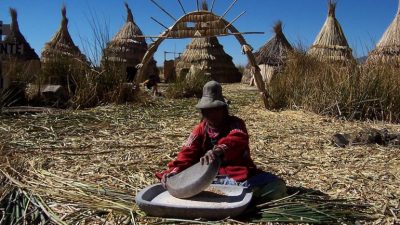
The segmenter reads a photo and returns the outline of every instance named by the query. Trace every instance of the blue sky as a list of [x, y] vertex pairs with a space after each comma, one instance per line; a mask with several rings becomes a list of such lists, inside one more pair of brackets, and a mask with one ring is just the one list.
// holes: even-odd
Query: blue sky
[[[9, 7], [17, 8], [20, 28], [25, 37], [34, 49], [40, 55], [45, 42], [49, 41], [60, 25], [60, 9], [63, 3], [67, 6], [67, 15], [69, 19], [69, 29], [75, 43], [90, 57], [89, 49], [93, 49], [93, 31], [91, 27], [90, 17], [94, 16], [102, 27], [107, 29], [111, 38], [125, 23], [126, 13], [123, 0], [0, 0], [0, 19], [5, 23], [9, 23], [10, 19], [8, 11]], [[260, 31], [266, 33], [262, 35], [245, 35], [246, 41], [256, 49], [262, 46], [272, 35], [272, 25], [278, 20], [282, 20], [284, 24], [284, 32], [291, 43], [295, 45], [300, 44], [307, 49], [314, 40], [326, 18], [327, 12], [327, 0], [239, 0], [225, 18], [229, 21], [232, 20], [243, 11], [247, 12], [238, 20], [234, 24], [239, 31]], [[339, 0], [336, 15], [343, 28], [349, 43], [357, 57], [365, 55], [373, 48], [395, 16], [398, 5], [398, 0]], [[133, 12], [135, 20], [145, 35], [158, 35], [165, 29], [150, 19], [151, 15], [167, 26], [173, 25], [173, 20], [166, 15], [148, 0], [127, 0]], [[236, 64], [244, 64], [248, 61], [245, 56], [241, 55], [241, 48], [233, 36], [219, 38], [224, 47], [225, 51], [233, 57]], [[164, 57], [164, 51], [171, 51], [182, 52], [190, 41], [189, 39], [181, 40], [165, 40], [155, 55], [158, 64], [162, 64]], [[177, 0], [155, 0], [178, 19], [183, 14]], [[216, 0], [214, 10], [215, 14], [222, 15], [233, 0]], [[194, 11], [196, 7], [196, 0], [181, 0], [186, 11]], [[208, 0], [210, 6], [213, 0]], [[173, 57], [169, 54], [167, 60]]]

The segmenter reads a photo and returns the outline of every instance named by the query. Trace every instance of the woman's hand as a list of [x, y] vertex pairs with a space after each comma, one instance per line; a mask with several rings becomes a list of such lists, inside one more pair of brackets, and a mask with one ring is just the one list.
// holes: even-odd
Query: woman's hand
[[200, 158], [201, 165], [208, 165], [213, 162], [216, 158], [222, 156], [222, 155], [224, 152], [222, 148], [217, 147], [213, 149], [208, 151], [207, 152], [204, 156]]
[[200, 158], [201, 165], [208, 165], [214, 161], [216, 156], [214, 154], [213, 150], [209, 150], [204, 156]]

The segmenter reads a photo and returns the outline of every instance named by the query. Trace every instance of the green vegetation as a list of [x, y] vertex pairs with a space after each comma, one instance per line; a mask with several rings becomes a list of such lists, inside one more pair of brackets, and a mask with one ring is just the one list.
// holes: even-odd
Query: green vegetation
[[371, 67], [356, 65], [344, 65], [333, 63], [320, 62], [304, 54], [298, 53], [294, 53], [288, 62], [283, 72], [272, 79], [269, 88], [273, 108], [278, 109], [284, 108], [301, 109], [312, 111], [322, 115], [329, 115], [347, 119], [374, 120], [382, 120], [394, 122], [400, 122], [400, 93], [396, 91], [400, 83], [399, 69], [389, 65], [383, 65]]
[[204, 85], [209, 81], [210, 81], [210, 77], [206, 75], [204, 70], [193, 69], [185, 76], [178, 77], [167, 89], [166, 92], [166, 96], [172, 98], [180, 98], [195, 97], [193, 96], [200, 98], [202, 94], [202, 90]]

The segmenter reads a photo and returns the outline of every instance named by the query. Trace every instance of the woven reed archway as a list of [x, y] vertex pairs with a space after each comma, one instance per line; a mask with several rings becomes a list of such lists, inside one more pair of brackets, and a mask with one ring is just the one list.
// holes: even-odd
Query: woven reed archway
[[[223, 18], [223, 16], [218, 16], [204, 8], [201, 10], [195, 11], [186, 14], [180, 18], [170, 27], [160, 34], [157, 38], [149, 47], [142, 60], [141, 67], [136, 78], [136, 82], [137, 84], [145, 80], [145, 71], [150, 61], [160, 45], [165, 39], [173, 39], [194, 38], [198, 37], [199, 32], [202, 37], [223, 36], [234, 35], [242, 48], [242, 53], [247, 55], [250, 64], [254, 69], [254, 75], [257, 87], [259, 90], [265, 107], [268, 108], [268, 94], [260, 72], [260, 69], [257, 64], [255, 57], [252, 52], [252, 47], [247, 43], [242, 34], [247, 34], [245, 33], [241, 33], [230, 23]], [[259, 33], [257, 32], [246, 32], [249, 33]]]

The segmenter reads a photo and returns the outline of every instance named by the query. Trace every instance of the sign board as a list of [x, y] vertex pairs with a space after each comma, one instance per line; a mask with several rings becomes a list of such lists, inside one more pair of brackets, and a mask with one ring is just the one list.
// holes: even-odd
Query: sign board
[[24, 51], [24, 46], [22, 44], [14, 43], [10, 43], [0, 42], [0, 55], [22, 55]]
[[3, 24], [2, 20], [1, 22], [0, 20], [0, 41], [2, 40], [1, 37], [1, 36], [10, 34], [11, 30], [11, 28], [10, 24]]
[[11, 28], [9, 24], [2, 24], [4, 25], [0, 26], [0, 34], [2, 35], [6, 35], [10, 34], [11, 30]]
[[22, 44], [12, 43], [6, 43], [2, 42], [2, 36], [10, 34], [11, 31], [10, 26], [9, 24], [3, 24], [2, 20], [1, 22], [0, 20], [0, 55], [22, 55], [23, 53], [23, 46]]

